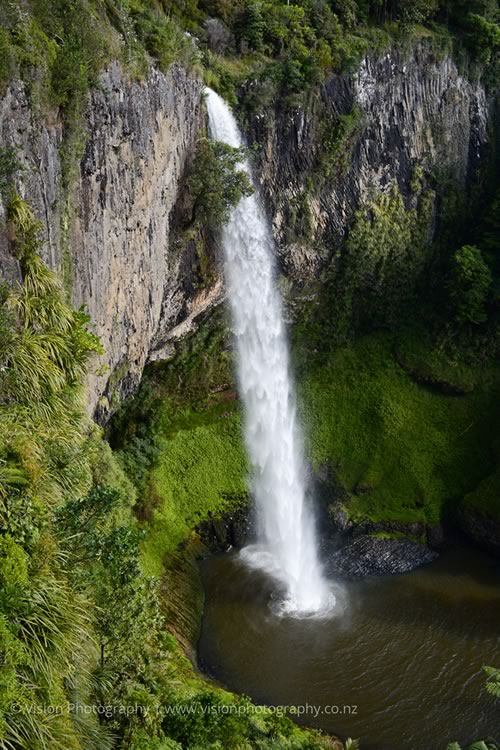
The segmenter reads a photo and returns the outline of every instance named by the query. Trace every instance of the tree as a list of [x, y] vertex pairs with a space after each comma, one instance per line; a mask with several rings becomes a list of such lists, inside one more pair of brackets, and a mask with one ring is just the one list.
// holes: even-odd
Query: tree
[[237, 204], [242, 197], [249, 196], [253, 190], [248, 174], [241, 167], [243, 156], [243, 150], [232, 147], [222, 142], [202, 138], [198, 142], [194, 160], [188, 175], [188, 186], [193, 202], [192, 221], [214, 228], [227, 222], [231, 211]]
[[236, 25], [236, 30], [237, 36], [240, 42], [245, 42], [251, 50], [260, 51], [263, 45], [263, 36], [265, 25], [260, 4], [251, 0], [246, 0], [244, 7], [237, 20]]
[[495, 22], [475, 13], [470, 13], [467, 19], [469, 45], [473, 53], [478, 60], [485, 64], [490, 63], [493, 54], [500, 49], [500, 26]]

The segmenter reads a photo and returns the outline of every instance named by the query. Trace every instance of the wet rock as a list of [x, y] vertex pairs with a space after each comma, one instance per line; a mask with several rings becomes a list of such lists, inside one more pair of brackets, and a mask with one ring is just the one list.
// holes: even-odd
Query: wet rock
[[362, 482], [359, 482], [355, 485], [354, 490], [354, 494], [357, 495], [361, 495], [369, 493], [373, 488], [370, 484]]
[[443, 548], [445, 544], [445, 536], [443, 527], [439, 524], [435, 524], [435, 525], [427, 527], [426, 532], [426, 540], [427, 544], [430, 548], [435, 550], [439, 550]]
[[486, 513], [482, 513], [471, 508], [467, 508], [460, 511], [459, 518], [462, 527], [467, 534], [476, 542], [495, 553], [500, 553], [500, 519]]
[[310, 467], [309, 472], [310, 481], [314, 486], [315, 494], [323, 504], [328, 505], [335, 502], [349, 503], [350, 494], [339, 479], [333, 466], [327, 462], [319, 466], [314, 473]]
[[414, 541], [420, 542], [425, 538], [426, 532], [426, 528], [425, 524], [418, 522], [406, 523], [398, 521], [391, 521], [363, 521], [355, 526], [355, 533], [359, 535], [388, 534], [394, 534], [408, 537]]
[[341, 548], [332, 553], [327, 563], [327, 570], [330, 575], [351, 578], [358, 578], [366, 576], [396, 574], [406, 573], [420, 566], [431, 562], [438, 557], [438, 553], [424, 545], [404, 539], [379, 538], [366, 535], [362, 535], [354, 538]]
[[211, 517], [198, 525], [197, 530], [199, 536], [202, 542], [208, 549], [212, 553], [229, 551], [233, 547], [238, 549], [244, 546], [252, 531], [253, 527], [253, 518], [250, 505], [245, 505], [215, 517]]
[[335, 529], [336, 530], [343, 533], [353, 530], [355, 528], [354, 523], [350, 519], [347, 510], [341, 501], [330, 504], [328, 511], [328, 515]]

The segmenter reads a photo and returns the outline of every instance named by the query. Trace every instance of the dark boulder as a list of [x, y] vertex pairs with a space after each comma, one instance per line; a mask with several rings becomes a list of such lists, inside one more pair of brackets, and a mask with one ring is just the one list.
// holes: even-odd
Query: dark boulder
[[406, 539], [386, 538], [362, 535], [353, 538], [345, 545], [331, 554], [326, 567], [330, 575], [351, 578], [357, 578], [366, 576], [396, 574], [406, 573], [420, 566], [431, 562], [437, 558], [438, 554], [426, 546]]
[[352, 520], [350, 520], [347, 510], [342, 502], [335, 502], [328, 506], [328, 516], [333, 526], [335, 531], [343, 533], [354, 530], [355, 526]]
[[476, 542], [487, 549], [495, 553], [500, 553], [500, 518], [497, 518], [487, 513], [483, 513], [472, 508], [463, 508], [459, 515], [459, 519], [462, 527], [467, 534]]
[[210, 552], [214, 553], [227, 551], [233, 547], [238, 548], [243, 547], [251, 534], [252, 526], [252, 514], [249, 505], [243, 505], [235, 509], [219, 515], [211, 517], [198, 525], [197, 530], [200, 539]]

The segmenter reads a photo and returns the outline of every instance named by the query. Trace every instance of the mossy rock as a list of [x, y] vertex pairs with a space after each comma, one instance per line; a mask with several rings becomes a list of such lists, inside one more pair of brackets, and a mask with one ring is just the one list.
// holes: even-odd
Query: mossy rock
[[472, 392], [477, 382], [477, 374], [473, 368], [467, 367], [461, 362], [452, 362], [442, 353], [428, 346], [422, 341], [417, 342], [405, 340], [397, 349], [397, 360], [400, 365], [416, 383], [423, 385], [446, 395], [462, 395]]

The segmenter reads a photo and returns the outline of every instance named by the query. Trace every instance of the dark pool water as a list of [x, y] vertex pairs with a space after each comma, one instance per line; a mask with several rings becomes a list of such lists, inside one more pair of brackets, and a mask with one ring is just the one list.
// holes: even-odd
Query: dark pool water
[[270, 600], [274, 594], [271, 582], [264, 576], [243, 566], [236, 553], [214, 557], [201, 564], [207, 600], [198, 651], [203, 668], [231, 689], [248, 695], [255, 701], [266, 704], [304, 706], [308, 712], [301, 722], [344, 736], [360, 737], [362, 750], [444, 750], [451, 739], [466, 743], [484, 736], [500, 736], [500, 705], [484, 692], [483, 664], [500, 666], [500, 561], [467, 546], [456, 546], [431, 565], [403, 576], [367, 579], [345, 585], [343, 611], [328, 620], [303, 620], [273, 616]]

